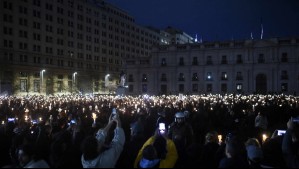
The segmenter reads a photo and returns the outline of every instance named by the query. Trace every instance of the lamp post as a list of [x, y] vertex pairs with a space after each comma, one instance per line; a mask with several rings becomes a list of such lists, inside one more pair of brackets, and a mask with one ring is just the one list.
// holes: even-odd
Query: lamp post
[[[76, 86], [76, 75], [79, 73], [75, 72], [73, 74], [73, 88], [75, 88]], [[74, 90], [75, 89], [73, 89], [73, 90]]]
[[47, 70], [42, 70], [40, 73], [41, 78], [40, 87], [40, 93], [44, 92], [43, 91], [43, 78], [44, 72]]
[[107, 74], [105, 77], [105, 88], [108, 88], [109, 84], [109, 80], [110, 74]]

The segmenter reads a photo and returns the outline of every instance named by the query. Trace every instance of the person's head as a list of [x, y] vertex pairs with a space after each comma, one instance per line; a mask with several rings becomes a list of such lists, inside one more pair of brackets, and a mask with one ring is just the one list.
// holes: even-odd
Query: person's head
[[250, 145], [255, 146], [261, 148], [261, 146], [258, 140], [259, 139], [253, 138], [249, 138], [245, 143], [246, 148], [248, 146], [252, 146]]
[[21, 167], [23, 167], [27, 165], [32, 159], [33, 161], [34, 151], [33, 146], [29, 145], [25, 145], [21, 146], [18, 150], [18, 160]]
[[205, 143], [212, 143], [210, 142], [218, 143], [219, 139], [218, 141], [218, 133], [214, 131], [212, 132], [210, 132], [206, 134], [205, 139]]
[[95, 137], [91, 136], [88, 137], [83, 141], [82, 146], [82, 150], [83, 156], [85, 160], [92, 160], [96, 158], [99, 154], [102, 148], [104, 143], [99, 143], [97, 139]]
[[175, 115], [175, 122], [177, 122], [179, 124], [184, 123], [185, 119], [185, 114], [182, 112], [177, 112]]
[[261, 161], [263, 158], [263, 153], [261, 148], [253, 145], [248, 145], [250, 146], [246, 146], [247, 153], [247, 157], [250, 163], [257, 163], [261, 162]]
[[234, 138], [228, 140], [226, 143], [226, 156], [229, 158], [233, 158], [238, 156], [242, 156], [245, 152], [246, 154], [246, 149], [244, 143], [236, 137], [232, 137]]

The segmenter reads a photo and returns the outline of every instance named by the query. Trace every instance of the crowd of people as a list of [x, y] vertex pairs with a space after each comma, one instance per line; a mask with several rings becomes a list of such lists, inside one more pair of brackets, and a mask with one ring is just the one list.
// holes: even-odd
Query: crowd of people
[[66, 167], [83, 168], [121, 167], [130, 168], [183, 168], [187, 167], [198, 168], [259, 167], [299, 167], [299, 121], [297, 117], [299, 113], [299, 98], [291, 95], [249, 95], [229, 94], [223, 95], [201, 94], [203, 95], [155, 96], [143, 95], [139, 96], [75, 95], [45, 96], [0, 96], [0, 152], [1, 156], [0, 167], [45, 168], [62, 168]]

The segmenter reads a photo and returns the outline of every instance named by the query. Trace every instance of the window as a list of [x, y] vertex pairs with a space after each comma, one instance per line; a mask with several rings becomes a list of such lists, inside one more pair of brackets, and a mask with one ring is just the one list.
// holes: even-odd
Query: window
[[179, 84], [179, 92], [182, 93], [185, 91], [184, 84]]
[[222, 72], [221, 76], [221, 80], [228, 80], [228, 77], [226, 72]]
[[197, 57], [193, 57], [192, 65], [198, 65], [198, 58]]
[[162, 82], [166, 82], [167, 80], [166, 74], [163, 73], [161, 76], [161, 80]]
[[288, 54], [286, 53], [282, 53], [281, 60], [282, 63], [284, 63], [288, 62]]
[[198, 92], [198, 84], [193, 84], [192, 87], [192, 91], [194, 92]]
[[282, 83], [281, 86], [281, 91], [283, 92], [287, 92], [288, 90], [288, 83]]
[[213, 87], [212, 84], [207, 84], [207, 92], [212, 92], [213, 89], [211, 88]]
[[236, 80], [243, 80], [242, 72], [237, 72]]
[[223, 55], [221, 60], [221, 64], [227, 64], [227, 56], [225, 55]]
[[264, 54], [259, 54], [258, 61], [258, 63], [265, 63], [265, 59]]
[[198, 74], [197, 73], [193, 73], [192, 80], [193, 81], [198, 81]]
[[179, 75], [179, 79], [177, 80], [181, 81], [185, 81], [185, 78], [183, 73], [180, 73]]
[[213, 80], [212, 75], [212, 73], [211, 72], [207, 72], [206, 80], [210, 81]]
[[288, 80], [288, 72], [284, 70], [281, 72], [281, 80]]
[[179, 66], [184, 66], [184, 58], [182, 57], [180, 57], [179, 64]]
[[239, 92], [243, 90], [243, 84], [237, 84], [236, 86], [236, 90]]
[[163, 58], [162, 57], [161, 66], [167, 66], [166, 60], [167, 59]]
[[20, 55], [20, 62], [26, 63], [27, 61], [28, 63], [28, 59], [27, 55]]
[[25, 72], [19, 72], [20, 77], [28, 77], [28, 74]]
[[25, 79], [21, 79], [20, 82], [20, 91], [23, 92], [27, 92], [27, 80]]
[[227, 91], [227, 84], [221, 84], [221, 92], [222, 92], [226, 93]]
[[148, 78], [147, 80], [147, 76], [148, 75], [144, 74], [142, 76], [142, 82], [147, 82]]
[[236, 63], [238, 64], [242, 64], [243, 62], [242, 55], [237, 55], [237, 59]]
[[214, 64], [213, 63], [212, 58], [212, 56], [207, 56], [207, 63], [205, 64], [210, 65]]

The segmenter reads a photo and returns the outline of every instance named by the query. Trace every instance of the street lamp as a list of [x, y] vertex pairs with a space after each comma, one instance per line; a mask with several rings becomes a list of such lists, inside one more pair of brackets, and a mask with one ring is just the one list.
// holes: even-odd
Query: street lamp
[[43, 89], [43, 78], [44, 72], [47, 70], [43, 70], [40, 72], [41, 80], [40, 84], [41, 82], [40, 87], [40, 93], [42, 93]]
[[73, 88], [77, 87], [76, 86], [76, 75], [79, 73], [75, 72], [73, 74]]
[[105, 77], [105, 87], [108, 87], [109, 83], [109, 80], [110, 74], [107, 74]]

